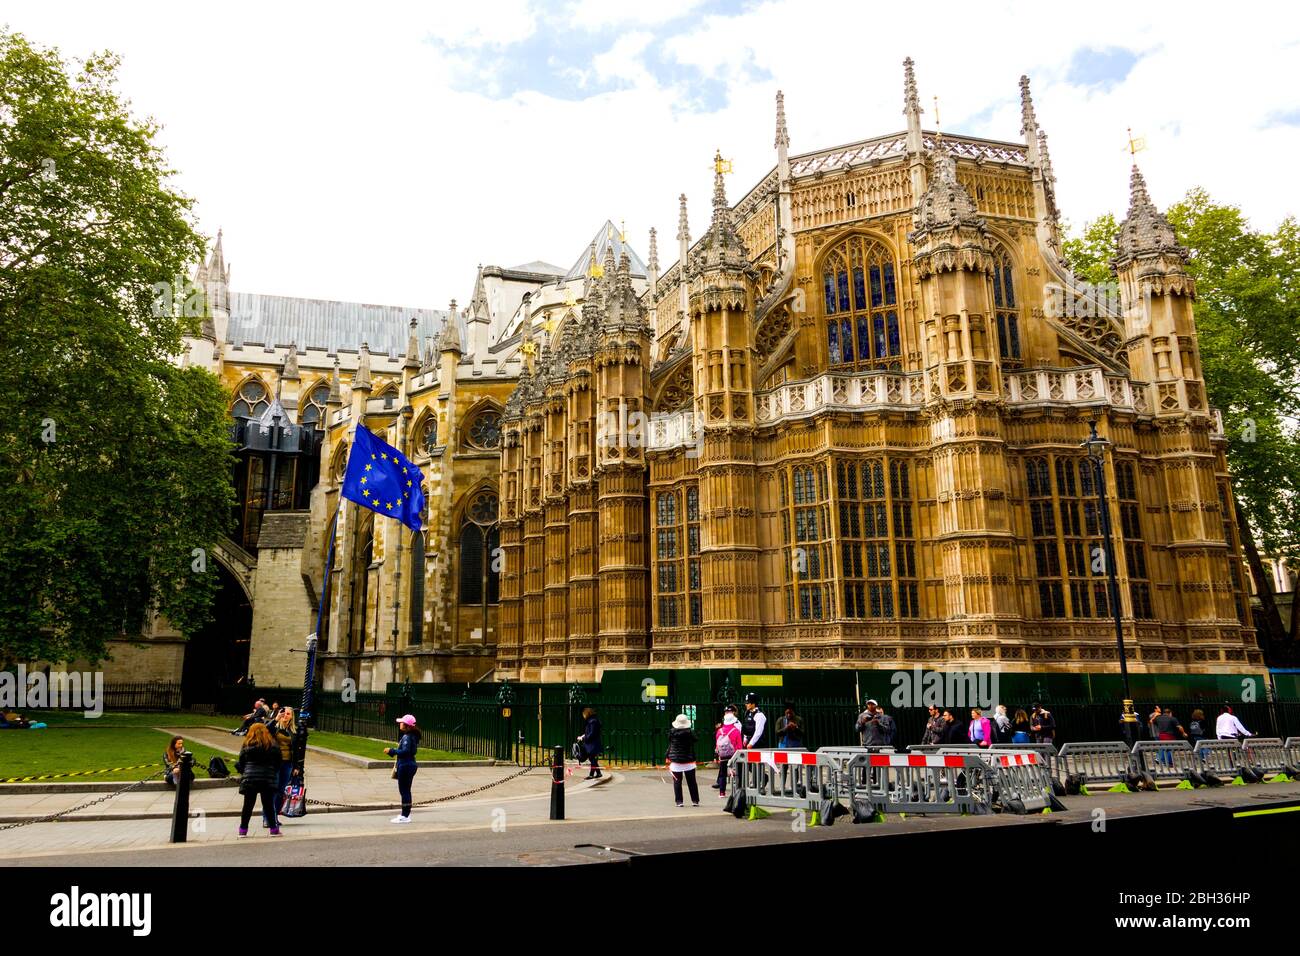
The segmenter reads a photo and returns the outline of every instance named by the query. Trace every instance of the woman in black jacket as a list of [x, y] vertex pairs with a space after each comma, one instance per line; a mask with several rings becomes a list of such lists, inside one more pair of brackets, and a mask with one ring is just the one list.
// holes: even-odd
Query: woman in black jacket
[[593, 707], [583, 707], [582, 714], [584, 722], [583, 732], [576, 740], [581, 745], [584, 759], [589, 759], [591, 768], [587, 779], [599, 778], [603, 776], [598, 760], [603, 750], [601, 735], [602, 724]]
[[699, 806], [699, 796], [696, 778], [696, 747], [697, 736], [691, 728], [691, 721], [685, 714], [679, 714], [673, 722], [668, 738], [667, 760], [672, 774], [675, 801], [678, 808], [683, 808], [682, 778], [685, 777], [694, 808]]
[[275, 789], [282, 760], [280, 747], [264, 723], [255, 723], [249, 729], [236, 763], [236, 770], [241, 776], [239, 790], [244, 798], [238, 833], [241, 838], [247, 836], [248, 825], [255, 802], [260, 795], [264, 818], [269, 825], [269, 835], [279, 836], [280, 832], [275, 803]]

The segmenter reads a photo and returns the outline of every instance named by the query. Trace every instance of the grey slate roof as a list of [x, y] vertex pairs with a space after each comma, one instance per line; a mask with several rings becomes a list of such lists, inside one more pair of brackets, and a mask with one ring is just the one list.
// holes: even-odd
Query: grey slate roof
[[508, 267], [510, 271], [535, 273], [540, 274], [548, 274], [558, 276], [565, 275], [565, 268], [540, 260], [535, 260], [530, 262], [519, 265]]
[[[418, 319], [417, 335], [422, 349], [426, 337], [438, 337], [449, 313], [442, 310], [343, 302], [238, 292], [230, 292], [227, 340], [233, 344], [260, 344], [264, 346], [286, 346], [295, 342], [300, 349], [321, 348], [331, 352], [342, 350], [356, 351], [365, 341], [373, 354], [404, 355], [408, 344], [410, 318]], [[456, 318], [462, 341], [467, 341], [463, 315]]]
[[[631, 275], [645, 277], [649, 274], [645, 263], [632, 247], [619, 239], [619, 230], [608, 219], [593, 239], [596, 246], [596, 261], [603, 264], [607, 246], [613, 245], [615, 263], [619, 260], [624, 250], [629, 254]], [[587, 274], [589, 264], [590, 246], [584, 248], [577, 261], [564, 276], [565, 280], [580, 278]]]

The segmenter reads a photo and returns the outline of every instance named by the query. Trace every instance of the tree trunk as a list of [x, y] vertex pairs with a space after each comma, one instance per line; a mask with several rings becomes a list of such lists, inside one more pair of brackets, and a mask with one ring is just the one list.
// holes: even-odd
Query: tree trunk
[[1234, 506], [1239, 534], [1255, 585], [1256, 593], [1261, 605], [1265, 626], [1265, 635], [1267, 642], [1264, 648], [1266, 652], [1275, 652], [1287, 637], [1273, 591], [1272, 578], [1267, 572], [1260, 557], [1249, 523], [1234, 494]]

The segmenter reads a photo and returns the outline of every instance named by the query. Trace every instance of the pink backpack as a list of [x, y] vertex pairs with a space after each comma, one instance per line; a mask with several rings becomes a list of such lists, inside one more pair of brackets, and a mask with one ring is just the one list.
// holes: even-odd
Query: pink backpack
[[718, 732], [715, 743], [716, 754], [719, 758], [728, 759], [733, 756], [737, 748], [733, 736], [735, 732], [735, 725], [724, 725]]

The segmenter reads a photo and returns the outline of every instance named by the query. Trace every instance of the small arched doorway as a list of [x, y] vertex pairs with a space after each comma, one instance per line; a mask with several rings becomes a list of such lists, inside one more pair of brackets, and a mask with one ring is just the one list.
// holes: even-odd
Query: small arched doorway
[[217, 704], [221, 686], [234, 684], [241, 678], [247, 677], [251, 632], [252, 606], [242, 587], [228, 569], [218, 562], [212, 562], [218, 573], [218, 589], [214, 599], [212, 618], [206, 626], [188, 639], [182, 670], [182, 706]]

